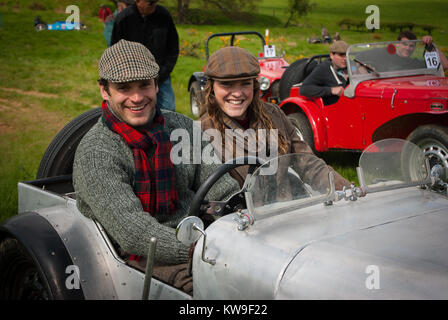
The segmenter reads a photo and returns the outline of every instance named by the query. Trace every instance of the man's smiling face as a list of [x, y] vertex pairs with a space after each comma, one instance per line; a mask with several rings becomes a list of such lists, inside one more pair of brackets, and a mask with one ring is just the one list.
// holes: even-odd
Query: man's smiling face
[[410, 57], [414, 51], [416, 47], [416, 43], [411, 41], [407, 38], [403, 37], [400, 41], [401, 41], [397, 46], [397, 54], [402, 57]]
[[107, 91], [104, 86], [100, 85], [100, 91], [103, 99], [108, 101], [110, 106], [115, 114], [122, 120], [133, 127], [137, 127], [145, 125], [153, 116], [157, 99], [158, 86], [153, 78], [149, 80], [143, 80], [121, 83], [110, 83]]

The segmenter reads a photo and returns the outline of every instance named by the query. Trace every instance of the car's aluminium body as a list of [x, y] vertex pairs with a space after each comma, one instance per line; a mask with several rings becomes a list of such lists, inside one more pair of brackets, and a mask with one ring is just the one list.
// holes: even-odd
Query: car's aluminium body
[[[387, 138], [396, 138], [409, 139], [424, 149], [428, 155], [433, 154], [437, 157], [437, 162], [448, 167], [448, 80], [444, 77], [442, 67], [430, 68], [424, 66], [393, 68], [389, 65], [385, 69], [389, 58], [396, 58], [396, 48], [401, 42], [388, 42], [352, 45], [347, 51], [348, 73], [350, 82], [343, 94], [335, 104], [324, 105], [322, 99], [306, 97], [300, 94], [300, 84], [291, 87], [290, 94], [279, 105], [291, 119], [304, 139], [319, 152], [334, 150], [343, 150], [362, 151], [373, 142]], [[358, 61], [366, 50], [389, 50], [390, 54], [385, 54], [377, 61], [369, 60], [367, 66], [378, 69], [378, 71], [365, 73], [357, 72], [359, 65]], [[411, 59], [424, 61], [424, 50], [417, 41], [418, 46]], [[435, 132], [431, 135], [431, 127]]]
[[[438, 178], [447, 179], [441, 166], [434, 167], [429, 177], [429, 163], [423, 168], [423, 155], [417, 147], [394, 140], [378, 143], [362, 154], [358, 171], [360, 186], [341, 191], [334, 190], [331, 172], [324, 181], [326, 187], [310, 185], [305, 179], [307, 170], [303, 163], [319, 161], [309, 154], [289, 155], [273, 159], [249, 175], [242, 190], [226, 202], [210, 202], [212, 210], [221, 216], [204, 230], [197, 215], [208, 189], [230, 168], [226, 163], [203, 183], [192, 202], [190, 214], [178, 227], [178, 239], [186, 241], [197, 240], [192, 262], [193, 297], [150, 276], [145, 278], [145, 274], [128, 265], [120, 255], [117, 246], [98, 222], [88, 219], [78, 211], [70, 173], [18, 183], [19, 199], [18, 214], [0, 225], [0, 298], [6, 299], [141, 299], [148, 292], [150, 299], [408, 299], [448, 299], [448, 209], [447, 184]], [[262, 170], [277, 162], [275, 174]], [[89, 118], [79, 117], [83, 122], [90, 123]], [[58, 161], [50, 160], [59, 168]], [[90, 112], [95, 119], [99, 114]]]
[[[343, 202], [326, 207], [321, 203], [299, 210], [258, 220], [244, 231], [239, 231], [232, 215], [225, 216], [207, 228], [206, 257], [217, 261], [214, 265], [202, 261], [200, 255], [195, 254], [193, 264], [194, 293], [196, 298], [210, 299], [448, 299], [448, 247], [447, 243], [448, 209], [448, 200], [428, 191], [411, 187], [368, 195], [355, 201]], [[374, 271], [376, 272], [376, 288], [369, 283]], [[198, 241], [196, 251], [202, 250], [202, 242]]]
[[[102, 227], [96, 222], [83, 216], [76, 207], [76, 197], [70, 192], [59, 193], [65, 188], [70, 188], [71, 183], [70, 178], [55, 179], [50, 178], [32, 181], [31, 183], [23, 182], [18, 183], [19, 201], [19, 215], [3, 224], [0, 229], [1, 241], [12, 237], [18, 239], [30, 255], [40, 275], [42, 284], [48, 284], [46, 299], [141, 299], [143, 291], [145, 274], [140, 271], [126, 265], [117, 252]], [[151, 282], [150, 299], [190, 299], [188, 295], [155, 279]], [[18, 298], [12, 294], [8, 297], [2, 291], [2, 298]], [[23, 295], [21, 297], [29, 300], [30, 296]], [[22, 284], [17, 282], [17, 287]], [[20, 266], [16, 272], [20, 272]]]

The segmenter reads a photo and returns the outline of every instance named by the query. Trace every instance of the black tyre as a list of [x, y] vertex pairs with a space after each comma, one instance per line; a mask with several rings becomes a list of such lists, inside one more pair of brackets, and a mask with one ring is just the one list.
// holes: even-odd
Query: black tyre
[[[425, 163], [425, 153], [421, 152], [420, 147], [412, 143], [406, 143], [403, 147], [401, 151], [401, 164], [402, 174], [405, 182], [413, 182], [422, 181], [427, 178], [427, 171]], [[390, 156], [389, 159], [383, 161], [390, 166], [391, 163]]]
[[0, 300], [52, 300], [53, 298], [48, 283], [39, 271], [33, 260], [22, 245], [15, 239], [11, 238], [7, 238], [0, 243]]
[[279, 84], [279, 91], [280, 99], [283, 100], [289, 97], [291, 88], [294, 85], [302, 82], [311, 72], [318, 63], [314, 60], [308, 64], [309, 59], [305, 58], [296, 61], [287, 68], [283, 74]]
[[196, 80], [191, 84], [190, 91], [190, 105], [191, 111], [193, 115], [195, 118], [199, 118], [202, 114], [201, 106], [203, 101], [203, 94], [199, 84]]
[[48, 27], [44, 24], [40, 23], [36, 25], [35, 28], [38, 32], [39, 31], [46, 30], [47, 28]]
[[85, 134], [97, 121], [101, 114], [101, 108], [95, 108], [82, 114], [68, 123], [55, 137], [47, 148], [40, 163], [36, 177], [38, 179], [67, 174], [71, 174], [75, 152], [80, 141]]
[[294, 126], [299, 137], [309, 145], [315, 153], [315, 151], [314, 138], [311, 126], [305, 114], [304, 114], [300, 112], [296, 112], [298, 113], [293, 113], [288, 115], [288, 118]]
[[272, 98], [273, 97], [280, 97], [280, 80], [277, 80], [273, 82], [270, 89]]
[[435, 164], [439, 164], [448, 169], [448, 127], [445, 127], [437, 125], [425, 125], [419, 127], [412, 132], [408, 137], [408, 141], [409, 140], [418, 146], [422, 149], [424, 153], [429, 159], [431, 167], [435, 165]]

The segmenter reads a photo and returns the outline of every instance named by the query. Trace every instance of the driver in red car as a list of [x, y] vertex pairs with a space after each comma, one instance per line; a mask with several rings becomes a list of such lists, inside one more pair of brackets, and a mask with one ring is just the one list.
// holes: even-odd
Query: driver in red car
[[[415, 43], [406, 42], [409, 40], [416, 40], [417, 38], [415, 34], [409, 30], [408, 31], [404, 31], [399, 34], [397, 40], [401, 41], [403, 42], [397, 45], [397, 54], [402, 57], [410, 57], [415, 49]], [[445, 71], [448, 69], [448, 60], [444, 54], [437, 47], [438, 56], [439, 54], [440, 61]], [[427, 35], [422, 37], [421, 41], [425, 46], [429, 46], [433, 44], [433, 40], [431, 36]]]
[[299, 90], [301, 95], [309, 97], [322, 97], [325, 106], [336, 103], [342, 94], [344, 89], [348, 84], [348, 80], [346, 56], [346, 52], [349, 46], [345, 41], [335, 41], [330, 46], [330, 59], [319, 64], [303, 82]]
[[[423, 69], [427, 67], [424, 59], [420, 56], [414, 53], [417, 45], [417, 37], [413, 32], [408, 30], [400, 33], [397, 38], [398, 42], [395, 46], [393, 43], [389, 43], [386, 48], [379, 46], [369, 50], [357, 53], [355, 58], [355, 62], [359, 63], [358, 70], [360, 73], [375, 72], [382, 72], [399, 71], [413, 69]], [[431, 36], [424, 36], [421, 40], [422, 44], [428, 47], [433, 43]], [[440, 58], [443, 68], [448, 67], [448, 62], [445, 56], [438, 49], [438, 54]]]

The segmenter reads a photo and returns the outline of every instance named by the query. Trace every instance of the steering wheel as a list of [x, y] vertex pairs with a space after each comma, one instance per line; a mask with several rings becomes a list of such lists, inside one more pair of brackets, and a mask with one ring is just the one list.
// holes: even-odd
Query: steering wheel
[[[377, 71], [373, 66], [363, 62], [356, 58], [354, 58], [354, 61], [360, 65], [359, 69], [363, 67], [369, 72], [367, 73], [374, 73], [375, 75], [375, 76], [379, 77], [379, 73]], [[363, 73], [361, 70], [359, 73]]]
[[[192, 201], [188, 216], [199, 216], [200, 214], [207, 213], [223, 216], [235, 211], [239, 208], [244, 209], [246, 206], [244, 199], [244, 188], [233, 195], [226, 201], [204, 201], [206, 195], [213, 185], [225, 174], [235, 168], [245, 165], [250, 165], [248, 174], [252, 174], [258, 166], [263, 165], [264, 161], [263, 161], [257, 157], [251, 156], [247, 156], [230, 160], [223, 164], [218, 168], [205, 180], [197, 191]], [[202, 205], [206, 205], [209, 209], [209, 210], [200, 209]]]

